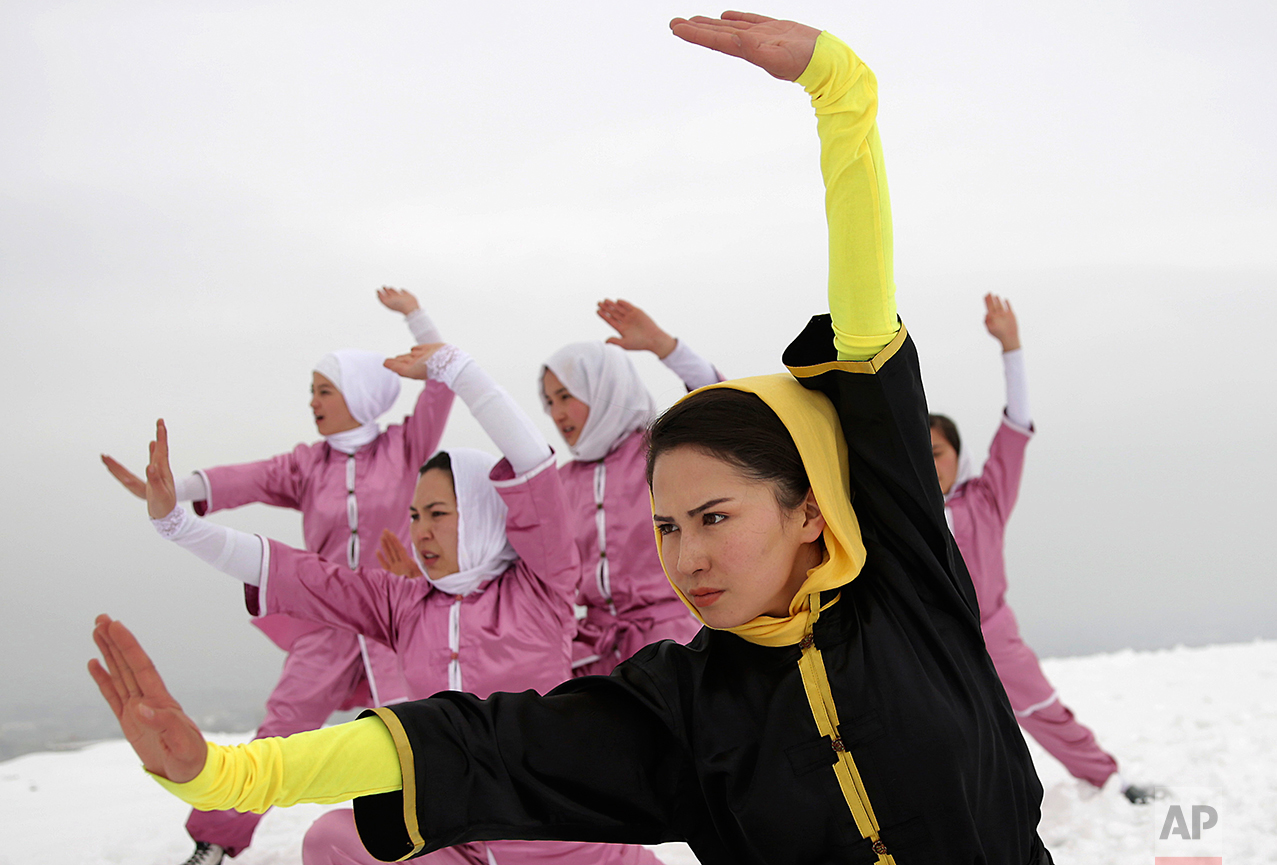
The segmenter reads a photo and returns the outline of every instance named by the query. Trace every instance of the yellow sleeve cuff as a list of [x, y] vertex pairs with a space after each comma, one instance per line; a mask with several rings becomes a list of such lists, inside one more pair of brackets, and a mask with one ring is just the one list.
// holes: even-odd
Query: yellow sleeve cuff
[[387, 726], [374, 716], [284, 738], [258, 739], [244, 745], [226, 746], [208, 743], [208, 758], [200, 775], [183, 785], [152, 775], [165, 789], [199, 810], [233, 810], [262, 813], [271, 807], [285, 807], [304, 802], [328, 804], [401, 789], [402, 783], [398, 754]]

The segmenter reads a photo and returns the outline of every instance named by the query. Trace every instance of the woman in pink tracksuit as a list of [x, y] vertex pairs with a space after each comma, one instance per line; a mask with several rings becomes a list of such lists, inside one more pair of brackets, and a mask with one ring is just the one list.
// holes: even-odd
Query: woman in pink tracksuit
[[[506, 456], [502, 461], [465, 448], [439, 452], [422, 466], [410, 507], [412, 551], [426, 579], [408, 580], [376, 567], [349, 568], [345, 563], [190, 518], [179, 507], [155, 522], [161, 533], [245, 582], [257, 615], [286, 614], [362, 634], [392, 647], [402, 662], [410, 699], [421, 699], [445, 690], [463, 690], [485, 697], [496, 691], [548, 690], [570, 677], [570, 644], [576, 628], [571, 602], [579, 571], [553, 451], [508, 395], [469, 356], [452, 346], [421, 346], [386, 363], [401, 375], [438, 381], [459, 395]], [[643, 848], [618, 845], [507, 841], [458, 845], [429, 855], [427, 861], [476, 865], [555, 862], [654, 865], [658, 860]], [[311, 827], [302, 846], [305, 865], [345, 865], [376, 862], [361, 844], [350, 810], [328, 812]]]
[[[1017, 322], [1010, 304], [991, 294], [986, 296], [986, 328], [1002, 344], [1007, 393], [1005, 412], [980, 475], [973, 477], [955, 425], [944, 415], [931, 415], [931, 435], [938, 478], [945, 497], [947, 520], [974, 583], [986, 646], [1020, 725], [1076, 777], [1100, 788], [1117, 770], [1117, 760], [1098, 746], [1093, 733], [1075, 719], [1044, 675], [1035, 653], [1020, 638], [1017, 621], [1005, 598], [1006, 578], [1003, 552], [1005, 527], [1018, 496], [1026, 446], [1033, 433]], [[1145, 801], [1150, 793], [1144, 788], [1122, 783], [1121, 790], [1132, 802]]]
[[667, 335], [645, 312], [623, 300], [600, 302], [599, 315], [620, 333], [606, 342], [573, 343], [556, 352], [543, 365], [539, 383], [546, 408], [576, 459], [560, 467], [581, 561], [581, 579], [576, 601], [588, 610], [578, 629], [573, 661], [574, 675], [605, 674], [645, 645], [665, 638], [686, 643], [700, 627], [671, 589], [656, 553], [645, 470], [647, 426], [656, 414], [655, 404], [623, 349], [653, 351], [691, 390], [723, 380], [715, 368], [681, 341]]
[[[407, 538], [408, 510], [418, 467], [437, 447], [453, 401], [453, 393], [437, 382], [427, 382], [412, 413], [403, 423], [380, 430], [375, 420], [391, 407], [399, 392], [399, 377], [384, 367], [382, 354], [344, 349], [325, 356], [314, 368], [311, 407], [324, 442], [299, 445], [288, 453], [258, 462], [205, 469], [176, 482], [177, 498], [191, 501], [200, 515], [257, 502], [301, 510], [307, 550], [351, 567], [373, 563], [378, 538], [385, 529]], [[288, 654], [278, 683], [270, 696], [256, 737], [283, 736], [320, 727], [334, 711], [403, 701], [409, 697], [396, 656], [386, 644], [351, 632], [284, 615], [267, 615], [253, 622]], [[217, 865], [225, 852], [233, 857], [248, 847], [261, 815], [228, 811], [210, 812], [192, 811], [186, 826], [197, 847], [187, 865]], [[385, 287], [377, 294], [384, 305], [405, 315], [416, 343], [439, 343], [439, 333], [411, 293]], [[104, 456], [108, 468], [130, 491], [145, 497], [145, 484], [116, 461]]]

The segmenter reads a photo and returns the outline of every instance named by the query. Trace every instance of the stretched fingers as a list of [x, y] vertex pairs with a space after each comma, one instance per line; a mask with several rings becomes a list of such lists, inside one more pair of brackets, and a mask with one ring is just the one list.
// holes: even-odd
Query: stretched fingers
[[137, 495], [145, 496], [145, 482], [109, 455], [101, 454], [101, 460], [112, 476], [130, 491]]
[[103, 656], [110, 674], [113, 686], [122, 704], [132, 698], [140, 697], [141, 693], [134, 678], [110, 633], [111, 620], [105, 616], [99, 616], [94, 629], [94, 640]]
[[112, 621], [107, 627], [107, 635], [114, 643], [129, 672], [140, 695], [154, 701], [172, 702], [172, 700], [153, 662], [132, 633], [120, 621]]
[[724, 25], [716, 25], [679, 19], [675, 19], [669, 23], [673, 34], [684, 41], [737, 57], [743, 57], [744, 53], [740, 37], [735, 30]]
[[118, 719], [122, 716], [124, 704], [111, 675], [95, 657], [88, 662], [88, 670], [98, 687], [100, 692], [110, 707], [113, 713]]
[[775, 21], [776, 19], [754, 13], [743, 12], [731, 10], [727, 10], [720, 15], [721, 19], [728, 21], [736, 21], [751, 24], [757, 24]]

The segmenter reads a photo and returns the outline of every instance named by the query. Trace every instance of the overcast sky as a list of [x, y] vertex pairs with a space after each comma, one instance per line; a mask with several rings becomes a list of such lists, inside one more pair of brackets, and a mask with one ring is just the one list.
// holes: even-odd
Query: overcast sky
[[[310, 367], [326, 350], [354, 346], [397, 354], [410, 343], [401, 319], [377, 306], [373, 289], [387, 283], [416, 291], [449, 340], [470, 350], [558, 442], [533, 390], [538, 363], [564, 342], [607, 336], [592, 303], [616, 295], [638, 303], [732, 377], [778, 370], [780, 349], [825, 302], [825, 237], [815, 124], [803, 91], [739, 62], [676, 41], [666, 30], [669, 17], [720, 11], [661, 2], [493, 4], [129, 3], [6, 2], [0, 9], [0, 360], [4, 364], [3, 563], [0, 702], [10, 706], [85, 697], [92, 616], [105, 610], [136, 628], [179, 694], [236, 686], [268, 693], [283, 656], [247, 623], [236, 584], [154, 535], [143, 508], [101, 469], [100, 451], [140, 469], [155, 417], [169, 420], [175, 471], [266, 457], [317, 437], [307, 407]], [[981, 459], [1003, 403], [997, 345], [982, 329], [982, 292], [1005, 292], [1019, 310], [1037, 429], [1008, 542], [1010, 596], [1029, 642], [1045, 656], [1277, 636], [1273, 559], [1277, 289], [1277, 91], [1272, 64], [1277, 6], [1256, 2], [780, 2], [762, 11], [830, 29], [854, 47], [880, 78], [880, 126], [893, 194], [899, 309], [920, 347], [931, 406], [952, 415]], [[254, 505], [216, 519], [300, 544], [298, 515]], [[681, 389], [653, 358], [638, 361], [662, 405]], [[459, 407], [444, 442], [492, 447]], [[409, 384], [390, 419], [403, 415], [418, 390]]]

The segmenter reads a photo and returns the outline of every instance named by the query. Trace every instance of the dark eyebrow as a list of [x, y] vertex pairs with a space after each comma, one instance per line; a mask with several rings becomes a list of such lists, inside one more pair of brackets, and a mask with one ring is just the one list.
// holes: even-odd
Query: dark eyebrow
[[429, 509], [437, 505], [447, 505], [447, 503], [440, 501], [435, 501], [424, 505], [419, 508], [415, 505], [410, 505], [409, 508], [411, 511], [424, 510]]
[[[717, 499], [711, 500], [687, 512], [689, 517], [693, 517], [714, 506], [725, 502], [732, 501], [731, 497], [723, 497]], [[654, 514], [653, 519], [654, 522], [665, 522], [670, 523], [674, 522], [673, 518]]]
[[688, 516], [693, 517], [714, 506], [731, 500], [730, 497], [724, 497], [709, 501], [692, 510], [688, 511]]

